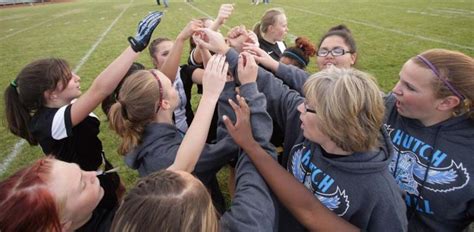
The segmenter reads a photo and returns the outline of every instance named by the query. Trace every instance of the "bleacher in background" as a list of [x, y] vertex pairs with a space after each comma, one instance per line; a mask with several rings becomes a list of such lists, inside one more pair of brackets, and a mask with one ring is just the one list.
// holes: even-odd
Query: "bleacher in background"
[[38, 3], [49, 2], [49, 0], [0, 0], [0, 6], [7, 5], [23, 4]]

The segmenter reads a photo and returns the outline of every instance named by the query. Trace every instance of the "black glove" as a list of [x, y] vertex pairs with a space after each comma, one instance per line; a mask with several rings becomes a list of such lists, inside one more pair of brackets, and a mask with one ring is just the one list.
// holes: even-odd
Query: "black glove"
[[144, 19], [139, 22], [137, 30], [137, 34], [133, 37], [128, 37], [128, 40], [132, 48], [135, 52], [140, 52], [146, 48], [151, 38], [151, 36], [154, 30], [160, 22], [163, 15], [163, 13], [161, 12], [156, 11], [148, 14]]

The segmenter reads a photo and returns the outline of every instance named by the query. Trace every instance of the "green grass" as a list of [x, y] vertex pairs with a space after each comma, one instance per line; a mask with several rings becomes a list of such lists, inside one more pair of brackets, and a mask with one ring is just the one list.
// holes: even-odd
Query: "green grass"
[[[474, 0], [443, 1], [431, 0], [412, 0], [408, 1], [374, 0], [275, 0], [269, 5], [252, 6], [248, 0], [236, 0], [234, 13], [221, 32], [226, 33], [229, 27], [243, 24], [250, 28], [257, 22], [265, 10], [274, 6], [284, 8], [289, 20], [290, 34], [295, 35], [305, 35], [315, 42], [332, 26], [343, 23], [350, 28], [358, 44], [359, 56], [357, 67], [376, 76], [384, 91], [390, 90], [397, 81], [400, 68], [407, 59], [425, 50], [432, 48], [443, 48], [460, 51], [472, 56], [474, 55]], [[126, 10], [88, 59], [78, 71], [82, 82], [82, 88], [86, 89], [97, 75], [127, 46], [126, 37], [135, 33], [137, 22], [149, 11], [165, 9], [156, 5], [154, 0], [116, 0], [112, 1], [98, 0], [80, 0], [72, 2], [0, 9], [0, 87], [4, 90], [24, 65], [38, 58], [55, 56], [67, 59], [74, 69], [86, 54], [122, 11]], [[159, 37], [174, 38], [191, 18], [204, 17], [203, 12], [215, 17], [221, 3], [227, 2], [215, 0], [195, 0], [192, 7], [182, 1], [171, 0], [165, 16], [154, 34], [154, 38]], [[102, 120], [100, 137], [103, 142], [105, 152], [115, 166], [121, 166], [120, 174], [128, 186], [132, 186], [137, 178], [136, 172], [125, 167], [121, 157], [117, 156], [118, 137], [110, 130], [103, 114], [99, 108], [95, 111]], [[0, 177], [2, 179], [43, 154], [38, 147], [31, 147], [25, 144], [17, 157]], [[0, 126], [0, 164], [8, 156], [19, 139], [11, 134], [2, 122]], [[138, 61], [144, 64], [148, 67], [152, 67], [149, 55], [145, 51]], [[316, 71], [314, 59], [309, 67], [309, 71]], [[4, 107], [1, 103], [0, 111], [4, 119]], [[223, 172], [221, 178], [225, 181], [227, 173]], [[198, 101], [198, 95], [193, 100], [195, 106]], [[187, 61], [184, 56], [182, 62]]]

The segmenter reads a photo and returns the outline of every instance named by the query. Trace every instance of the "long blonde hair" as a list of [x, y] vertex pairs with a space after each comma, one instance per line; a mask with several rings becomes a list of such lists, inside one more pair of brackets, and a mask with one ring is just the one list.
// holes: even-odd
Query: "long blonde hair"
[[379, 146], [379, 137], [384, 115], [384, 106], [382, 94], [374, 78], [368, 74], [354, 69], [340, 69], [335, 67], [331, 67], [327, 69], [312, 75], [304, 85], [304, 91], [306, 98], [311, 104], [315, 106], [316, 116], [321, 120], [320, 127], [321, 132], [328, 136], [336, 145], [346, 151], [355, 152], [361, 152], [371, 150]]
[[262, 32], [263, 34], [267, 33], [269, 26], [274, 25], [277, 20], [277, 16], [285, 14], [283, 9], [281, 8], [271, 8], [267, 10], [266, 10], [262, 17], [260, 21], [254, 25], [253, 30], [256, 35], [260, 38], [262, 37]]
[[153, 120], [156, 113], [156, 103], [160, 100], [160, 92], [163, 93], [163, 91], [152, 73], [147, 70], [142, 70], [134, 73], [124, 82], [119, 92], [117, 102], [112, 105], [109, 112], [110, 127], [123, 139], [118, 150], [119, 154], [125, 155], [140, 143], [143, 132], [147, 124]]

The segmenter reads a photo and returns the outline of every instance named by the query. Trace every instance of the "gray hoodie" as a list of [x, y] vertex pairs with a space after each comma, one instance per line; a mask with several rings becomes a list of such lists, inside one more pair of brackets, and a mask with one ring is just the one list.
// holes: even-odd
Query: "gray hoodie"
[[[388, 94], [385, 99], [386, 107], [386, 127], [395, 148], [395, 153], [389, 167], [392, 174], [402, 190], [406, 191], [405, 200], [408, 209], [407, 213], [409, 231], [461, 231], [474, 221], [474, 183], [470, 178], [470, 174], [474, 168], [474, 164], [472, 156], [474, 149], [474, 121], [466, 116], [455, 117], [445, 121], [429, 127], [425, 127], [417, 120], [406, 118], [398, 114], [395, 104], [396, 100], [393, 94]], [[292, 88], [300, 92], [303, 85], [310, 75], [302, 71], [284, 64], [280, 64], [276, 73], [279, 78]]]
[[[236, 186], [235, 193], [231, 206], [227, 212], [225, 212], [220, 221], [220, 226], [222, 231], [240, 231], [244, 232], [253, 231], [266, 232], [276, 231], [277, 219], [277, 203], [267, 185], [245, 153], [240, 153], [236, 167]], [[260, 143], [263, 147], [270, 146], [268, 142], [272, 134], [271, 119], [266, 111], [266, 103], [265, 96], [257, 90], [256, 82], [240, 86], [240, 95], [246, 99], [251, 111], [251, 120], [253, 135], [256, 141]], [[234, 99], [235, 94], [234, 90], [235, 86], [233, 83], [228, 83], [219, 101], [219, 113], [227, 115], [235, 122], [235, 116], [233, 111], [227, 101], [228, 98]], [[263, 121], [267, 123], [257, 123]]]
[[[131, 152], [125, 156], [125, 162], [130, 167], [138, 170], [140, 176], [145, 176], [153, 172], [167, 168], [173, 163], [176, 157], [177, 151], [183, 139], [182, 135], [174, 125], [163, 123], [149, 123], [146, 127], [142, 137], [142, 142]], [[238, 147], [233, 141], [231, 137], [226, 136], [215, 144], [206, 144], [193, 172], [205, 183], [206, 178], [214, 175], [223, 166], [238, 153]]]
[[[285, 132], [284, 152], [288, 155], [288, 170], [309, 189], [313, 192], [316, 197], [331, 210], [348, 221], [362, 229], [373, 231], [405, 231], [407, 223], [405, 215], [406, 209], [402, 199], [402, 194], [388, 170], [388, 165], [392, 154], [387, 137], [383, 132], [380, 137], [383, 145], [375, 152], [357, 153], [347, 156], [334, 159], [327, 158], [322, 155], [320, 146], [304, 138], [303, 132], [300, 128], [299, 112], [296, 107], [303, 102], [304, 98], [297, 92], [290, 89], [270, 73], [260, 68], [258, 75], [257, 83], [260, 91], [266, 95], [268, 112], [272, 118]], [[299, 231], [303, 230], [302, 226], [289, 214], [282, 210], [280, 216], [280, 231]], [[231, 49], [226, 55], [229, 63], [235, 62], [238, 58], [236, 52]]]
[[390, 170], [403, 190], [407, 192], [405, 199], [408, 209], [409, 231], [461, 231], [474, 221], [474, 182], [471, 178], [474, 173], [474, 121], [465, 115], [454, 117], [434, 125], [427, 127], [417, 120], [403, 117], [398, 112], [395, 105], [396, 99], [392, 93], [385, 98], [387, 111], [385, 125], [395, 148], [395, 155], [390, 165]]
[[[245, 153], [239, 153], [236, 168], [236, 188], [231, 207], [222, 216], [220, 222], [221, 231], [240, 231], [244, 232], [251, 231], [275, 231], [276, 217], [276, 202], [266, 184]], [[152, 172], [166, 168], [174, 162], [177, 150], [182, 141], [182, 135], [174, 125], [159, 123], [150, 123], [145, 130], [142, 143], [124, 158], [127, 165], [138, 170], [141, 176], [147, 175]], [[222, 121], [222, 115], [226, 115], [235, 121], [235, 114], [226, 100], [235, 96], [233, 83], [227, 83], [218, 103], [219, 114], [218, 139], [222, 138], [215, 144], [206, 144], [194, 171], [201, 180], [206, 179], [213, 175], [239, 151], [239, 147], [234, 143], [232, 138], [227, 133]], [[270, 120], [266, 110], [265, 98], [263, 94], [257, 92], [256, 83], [241, 86], [240, 94], [247, 99], [252, 114], [251, 119], [256, 121], [261, 120]], [[259, 142], [267, 140], [271, 135], [271, 128], [261, 128], [253, 123], [255, 139]]]

